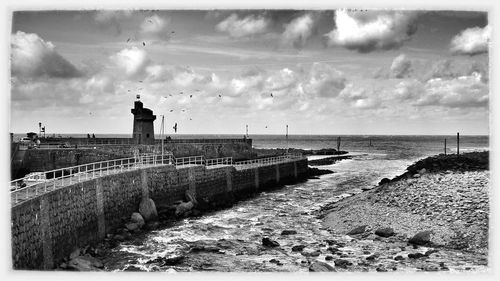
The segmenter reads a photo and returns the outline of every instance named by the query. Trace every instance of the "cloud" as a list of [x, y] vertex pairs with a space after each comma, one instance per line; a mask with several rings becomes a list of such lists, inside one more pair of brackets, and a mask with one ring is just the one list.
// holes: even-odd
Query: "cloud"
[[240, 19], [237, 14], [233, 13], [227, 18], [215, 26], [217, 31], [229, 33], [230, 37], [239, 38], [246, 37], [264, 33], [266, 32], [268, 28], [270, 23], [267, 19], [262, 16], [249, 15], [244, 18]]
[[135, 77], [143, 74], [150, 61], [145, 50], [134, 47], [129, 48], [121, 50], [121, 51], [111, 56], [111, 60], [118, 68], [122, 72], [129, 78]]
[[122, 32], [121, 21], [132, 16], [132, 11], [128, 10], [99, 10], [94, 15], [94, 19], [98, 26], [100, 28], [105, 30], [108, 29], [112, 30], [115, 35], [120, 35]]
[[390, 76], [393, 78], [403, 78], [408, 77], [410, 76], [412, 64], [410, 60], [406, 58], [405, 54], [401, 54], [393, 60], [393, 61], [390, 68]]
[[469, 28], [462, 31], [452, 39], [450, 49], [452, 53], [460, 55], [475, 55], [488, 52], [488, 48], [491, 34], [491, 27], [488, 25], [483, 28], [477, 27]]
[[352, 12], [344, 10], [337, 10], [335, 14], [335, 21], [336, 27], [330, 32], [326, 34], [328, 41], [328, 45], [336, 45], [360, 52], [364, 53], [376, 50], [382, 50], [397, 49], [405, 42], [409, 40], [416, 31], [416, 13], [405, 11], [365, 11], [367, 12], [356, 11]]
[[283, 68], [272, 75], [266, 79], [266, 89], [270, 90], [271, 91], [278, 91], [295, 87], [298, 81], [297, 73], [294, 71], [288, 68]]
[[44, 76], [48, 77], [69, 78], [82, 76], [82, 74], [75, 66], [63, 57], [55, 50], [55, 46], [49, 41], [45, 41], [36, 34], [32, 33], [25, 33], [21, 31], [18, 31], [12, 35], [11, 66], [12, 75], [26, 77], [39, 77]]
[[480, 74], [476, 73], [472, 75], [459, 77], [454, 79], [446, 80], [438, 78], [429, 80], [425, 86], [425, 94], [418, 99], [415, 104], [418, 106], [441, 106], [453, 108], [482, 107], [487, 107], [489, 98], [489, 89], [487, 85], [481, 82]]
[[307, 80], [302, 85], [305, 93], [310, 95], [314, 95], [322, 97], [334, 97], [338, 95], [346, 86], [346, 80], [342, 73], [331, 66], [327, 64], [317, 62], [312, 64], [311, 68], [309, 71], [310, 74]]
[[283, 39], [286, 43], [291, 45], [296, 48], [302, 48], [306, 44], [307, 40], [312, 34], [312, 29], [314, 25], [314, 21], [312, 15], [308, 13], [294, 19], [289, 23], [285, 25], [285, 30], [283, 33]]
[[142, 40], [144, 39], [151, 40], [166, 40], [170, 39], [170, 32], [168, 29], [170, 21], [170, 18], [161, 17], [155, 14], [149, 17], [146, 17], [141, 24], [140, 27], [138, 38]]

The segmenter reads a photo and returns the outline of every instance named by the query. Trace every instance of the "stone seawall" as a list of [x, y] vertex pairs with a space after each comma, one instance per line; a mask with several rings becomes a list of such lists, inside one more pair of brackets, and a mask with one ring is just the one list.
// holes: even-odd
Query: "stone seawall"
[[136, 211], [142, 198], [151, 198], [160, 205], [169, 204], [184, 199], [186, 190], [191, 190], [199, 200], [211, 207], [231, 205], [237, 199], [281, 183], [292, 182], [304, 177], [307, 172], [307, 159], [297, 161], [240, 170], [231, 166], [219, 167], [194, 166], [178, 168], [170, 165], [166, 166], [141, 169], [102, 177], [73, 185], [47, 193], [12, 208], [12, 223], [11, 227], [12, 237], [12, 260], [14, 269], [52, 269], [71, 253], [74, 249], [98, 242], [120, 225], [122, 217], [127, 216]]

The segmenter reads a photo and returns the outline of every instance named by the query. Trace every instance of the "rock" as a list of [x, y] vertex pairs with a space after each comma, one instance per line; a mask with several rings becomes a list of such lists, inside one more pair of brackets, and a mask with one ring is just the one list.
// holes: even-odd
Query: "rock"
[[409, 255], [408, 253], [408, 258], [412, 259], [416, 259], [427, 256], [421, 253], [410, 253]]
[[394, 235], [395, 233], [393, 229], [389, 227], [384, 227], [386, 228], [378, 228], [375, 232], [376, 235], [383, 237], [389, 237]]
[[175, 256], [165, 257], [158, 257], [154, 259], [150, 260], [146, 262], [148, 264], [153, 263], [157, 263], [161, 266], [172, 266], [177, 265], [183, 261], [184, 260], [184, 256], [182, 255], [173, 255]]
[[371, 255], [367, 257], [366, 256], [366, 260], [374, 260], [380, 255], [376, 254], [372, 254], [374, 255]]
[[152, 221], [157, 220], [158, 216], [155, 204], [153, 200], [149, 198], [143, 198], [140, 203], [139, 206], [139, 212], [145, 221]]
[[266, 247], [279, 247], [280, 245], [279, 243], [275, 241], [268, 238], [269, 237], [266, 237], [262, 238], [262, 245]]
[[427, 251], [423, 254], [426, 256], [428, 256], [434, 253], [436, 253], [439, 251], [435, 249], [432, 249]]
[[328, 260], [333, 260], [334, 257], [330, 255], [327, 255], [325, 258], [325, 260], [330, 261]]
[[326, 263], [318, 261], [315, 261], [310, 265], [309, 270], [311, 272], [335, 272], [337, 271], [333, 267]]
[[132, 223], [128, 223], [125, 225], [128, 230], [130, 231], [134, 231], [139, 230], [139, 227], [137, 223], [134, 223], [130, 222]]
[[422, 168], [421, 171], [420, 169], [418, 173], [421, 175], [425, 174], [427, 171], [425, 168]]
[[410, 238], [408, 242], [415, 245], [426, 245], [431, 242], [430, 241], [430, 240], [432, 232], [433, 231], [423, 231], [416, 234], [416, 235], [411, 238]]
[[292, 247], [292, 251], [295, 252], [300, 252], [307, 246], [301, 245], [296, 245]]
[[131, 272], [142, 272], [146, 271], [138, 267], [133, 265], [128, 265], [130, 266], [126, 266], [128, 267], [126, 268], [122, 271]]
[[144, 219], [140, 213], [135, 212], [133, 213], [132, 213], [130, 221], [137, 224], [139, 228], [142, 228], [145, 224], [145, 223]]
[[340, 252], [340, 249], [339, 249], [335, 247], [329, 247], [328, 246], [327, 251], [330, 251], [332, 253], [336, 253]]
[[126, 238], [122, 235], [118, 234], [116, 235], [114, 235], [113, 238], [114, 239], [118, 241], [124, 241], [125, 239]]
[[413, 177], [414, 178], [419, 178], [421, 175], [417, 173], [418, 174], [414, 174]]
[[176, 207], [175, 215], [178, 216], [184, 216], [187, 212], [191, 211], [194, 207], [194, 204], [191, 200], [190, 202], [184, 203], [184, 202], [180, 204]]
[[427, 265], [425, 266], [424, 266], [423, 270], [426, 271], [439, 271], [439, 267], [435, 265]]
[[378, 272], [387, 272], [388, 270], [386, 268], [382, 267], [377, 267], [376, 270]]
[[404, 260], [404, 257], [400, 255], [396, 256], [395, 255], [394, 260], [398, 261], [403, 260]]
[[352, 265], [352, 263], [347, 260], [343, 259], [338, 259], [334, 261], [336, 267], [340, 267], [345, 268]]
[[293, 230], [283, 230], [281, 233], [281, 235], [292, 235], [297, 234], [297, 231]]
[[146, 224], [146, 228], [149, 230], [154, 230], [158, 228], [160, 224], [159, 223], [158, 221], [151, 221], [153, 222], [149, 222]]
[[359, 226], [353, 229], [346, 234], [348, 235], [354, 235], [361, 234], [370, 229], [370, 226], [366, 225], [361, 225], [363, 226]]
[[386, 178], [384, 178], [377, 184], [379, 185], [383, 185], [387, 183], [390, 183], [390, 179]]
[[104, 267], [103, 263], [99, 260], [93, 257], [87, 256], [79, 256], [72, 259], [68, 262], [68, 268], [70, 268], [79, 271], [100, 271], [100, 269]]
[[69, 257], [71, 259], [73, 259], [79, 256], [80, 256], [80, 249], [78, 248], [72, 252]]

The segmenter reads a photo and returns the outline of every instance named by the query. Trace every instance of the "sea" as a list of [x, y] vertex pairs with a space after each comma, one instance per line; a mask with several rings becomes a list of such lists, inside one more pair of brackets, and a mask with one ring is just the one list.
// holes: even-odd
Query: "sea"
[[[422, 158], [433, 155], [444, 153], [444, 142], [447, 141], [447, 153], [457, 153], [457, 135], [440, 136], [382, 135], [291, 135], [287, 138], [283, 135], [250, 135], [254, 148], [293, 148], [308, 149], [337, 148], [337, 141], [340, 136], [340, 149], [348, 152], [352, 159], [343, 160], [331, 165], [319, 167], [335, 172], [300, 183], [289, 185], [277, 190], [262, 193], [250, 199], [236, 203], [232, 208], [216, 211], [197, 217], [179, 220], [163, 228], [149, 232], [131, 241], [123, 241], [103, 260], [107, 270], [114, 271], [132, 270], [155, 271], [286, 271], [296, 272], [309, 270], [301, 261], [304, 256], [286, 251], [277, 251], [262, 254], [254, 249], [260, 245], [262, 237], [270, 237], [279, 242], [282, 248], [291, 247], [296, 242], [313, 244], [332, 238], [332, 232], [324, 228], [317, 214], [322, 207], [359, 192], [365, 187], [373, 187], [383, 178], [392, 178], [404, 172], [407, 166]], [[185, 255], [192, 248], [193, 243], [207, 243], [211, 245], [231, 245], [224, 249], [224, 253], [210, 252], [190, 253], [191, 261], [186, 261], [180, 265], [166, 265], [156, 261], [166, 258]], [[489, 150], [489, 136], [467, 136], [461, 135], [459, 145], [460, 153], [464, 152]], [[176, 135], [175, 138], [242, 138], [242, 135]], [[299, 233], [294, 236], [280, 236], [281, 230], [292, 229]], [[96, 137], [118, 137], [121, 135], [96, 135]], [[279, 260], [281, 265], [268, 262], [273, 259]], [[309, 156], [310, 160], [326, 156]], [[325, 261], [322, 253], [317, 259]]]

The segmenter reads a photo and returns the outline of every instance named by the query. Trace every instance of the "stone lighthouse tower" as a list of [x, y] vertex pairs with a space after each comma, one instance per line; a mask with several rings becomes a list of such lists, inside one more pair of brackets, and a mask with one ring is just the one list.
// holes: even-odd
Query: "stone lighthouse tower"
[[143, 103], [139, 100], [140, 96], [138, 94], [137, 98], [138, 100], [134, 102], [134, 108], [130, 112], [134, 115], [133, 132], [133, 138], [136, 144], [154, 144], [154, 128], [153, 123], [156, 118], [153, 114], [152, 110], [143, 107]]

